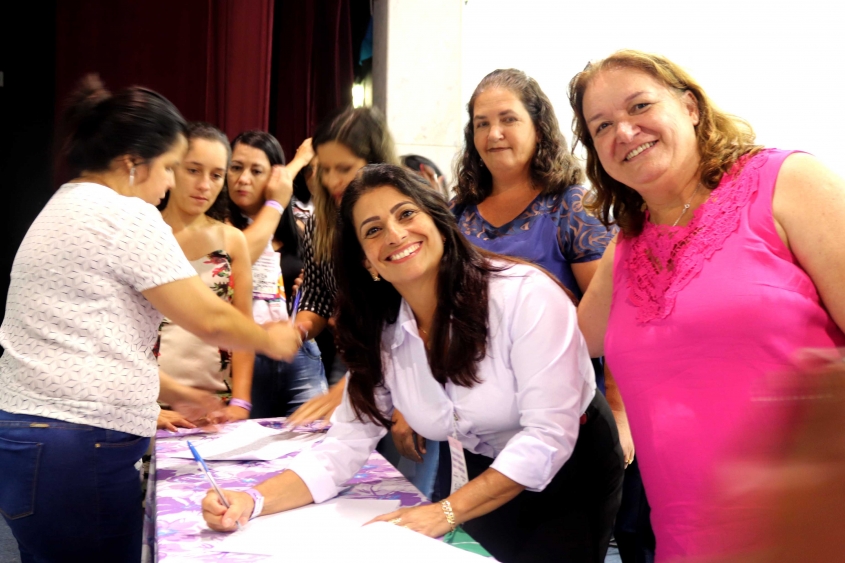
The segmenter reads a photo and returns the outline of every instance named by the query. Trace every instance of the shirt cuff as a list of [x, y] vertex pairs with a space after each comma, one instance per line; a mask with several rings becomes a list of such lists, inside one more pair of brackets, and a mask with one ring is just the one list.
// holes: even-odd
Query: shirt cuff
[[491, 465], [491, 467], [516, 482], [526, 487], [529, 491], [540, 492], [550, 483], [556, 472], [554, 461], [555, 455], [560, 453], [559, 450], [532, 436], [523, 436], [511, 441], [500, 453]]
[[294, 472], [303, 480], [310, 492], [315, 503], [320, 503], [335, 497], [340, 492], [331, 475], [317, 458], [311, 455], [307, 455], [307, 452], [302, 452], [300, 455], [296, 456], [287, 469]]

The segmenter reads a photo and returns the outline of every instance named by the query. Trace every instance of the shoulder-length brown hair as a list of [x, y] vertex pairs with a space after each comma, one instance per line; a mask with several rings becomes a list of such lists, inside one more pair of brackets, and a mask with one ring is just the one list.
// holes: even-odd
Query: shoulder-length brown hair
[[[346, 146], [353, 154], [371, 164], [386, 163], [399, 165], [393, 139], [389, 131], [384, 115], [375, 107], [350, 108], [337, 111], [322, 122], [315, 132], [312, 143], [315, 150], [322, 144], [334, 141]], [[313, 242], [315, 259], [319, 262], [328, 262], [332, 256], [332, 247], [337, 219], [338, 208], [334, 200], [328, 193], [318, 174], [313, 186], [315, 221], [314, 238]]]
[[723, 176], [741, 157], [759, 152], [763, 148], [755, 143], [755, 134], [749, 123], [742, 119], [719, 110], [713, 103], [699, 84], [681, 67], [662, 56], [631, 50], [621, 50], [602, 60], [589, 63], [585, 69], [573, 77], [569, 85], [569, 98], [573, 113], [574, 150], [579, 142], [587, 151], [586, 173], [595, 190], [595, 198], [584, 204], [607, 226], [615, 222], [626, 235], [635, 236], [641, 232], [645, 221], [644, 201], [638, 192], [609, 176], [602, 166], [595, 149], [583, 110], [584, 95], [592, 80], [603, 70], [625, 68], [635, 69], [645, 73], [680, 94], [691, 92], [697, 101], [700, 117], [695, 129], [701, 161], [699, 169], [701, 185], [711, 190], [717, 187]]
[[464, 130], [464, 150], [456, 168], [457, 185], [455, 191], [457, 204], [478, 204], [492, 192], [492, 175], [484, 165], [474, 143], [474, 106], [479, 95], [492, 88], [508, 89], [519, 98], [531, 118], [537, 134], [538, 144], [530, 168], [532, 183], [544, 193], [559, 193], [571, 185], [583, 183], [583, 172], [577, 160], [569, 151], [562, 133], [551, 102], [534, 79], [517, 69], [498, 69], [483, 78], [474, 91], [467, 105], [468, 121]]

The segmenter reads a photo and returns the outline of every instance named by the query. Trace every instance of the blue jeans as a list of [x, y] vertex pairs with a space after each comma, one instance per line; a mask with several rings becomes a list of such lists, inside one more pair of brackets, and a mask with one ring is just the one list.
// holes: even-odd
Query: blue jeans
[[252, 408], [249, 418], [263, 418], [289, 416], [300, 406], [309, 400], [327, 392], [325, 369], [321, 360], [319, 347], [313, 340], [305, 341], [291, 364], [274, 360], [262, 355], [256, 355], [253, 374], [252, 389]]
[[89, 562], [100, 561], [137, 563], [141, 555], [143, 517], [140, 476], [136, 465], [147, 449], [150, 439], [121, 432], [30, 415], [13, 414], [0, 409], [0, 510], [18, 542], [23, 563], [70, 562]]
[[[435, 481], [437, 474], [440, 451], [439, 442], [432, 440], [426, 439], [426, 453], [422, 455], [423, 463], [417, 463], [409, 459], [402, 457], [396, 466], [399, 471], [430, 500], [432, 500]], [[387, 437], [392, 439], [389, 433]]]

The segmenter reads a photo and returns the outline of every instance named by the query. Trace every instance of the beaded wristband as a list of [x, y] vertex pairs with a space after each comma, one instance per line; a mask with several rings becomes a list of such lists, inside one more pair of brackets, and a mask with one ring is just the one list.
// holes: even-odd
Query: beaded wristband
[[446, 518], [447, 522], [450, 526], [453, 532], [457, 527], [455, 520], [454, 514], [449, 501], [447, 500], [441, 500], [440, 504]]
[[250, 520], [260, 516], [263, 510], [264, 502], [264, 496], [260, 492], [253, 488], [243, 491], [248, 494], [253, 498], [254, 502], [254, 508], [252, 513], [250, 517]]
[[236, 398], [231, 398], [228, 405], [239, 407], [244, 409], [248, 412], [250, 412], [252, 408], [252, 404], [248, 401]]
[[278, 202], [274, 200], [266, 200], [264, 204], [266, 206], [271, 207], [275, 209], [281, 214], [282, 214], [284, 210], [284, 206], [283, 206]]

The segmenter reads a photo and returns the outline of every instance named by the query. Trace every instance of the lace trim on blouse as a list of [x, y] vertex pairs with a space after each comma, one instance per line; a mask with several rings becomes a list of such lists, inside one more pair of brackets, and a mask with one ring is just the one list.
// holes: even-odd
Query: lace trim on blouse
[[766, 162], [768, 157], [765, 151], [746, 159], [740, 159], [712, 192], [709, 199], [696, 210], [690, 223], [684, 227], [672, 227], [664, 225], [655, 225], [646, 220], [642, 234], [630, 240], [630, 249], [626, 265], [628, 273], [627, 285], [629, 299], [637, 309], [636, 318], [638, 322], [645, 323], [657, 319], [664, 319], [672, 312], [677, 296], [701, 270], [705, 261], [722, 248], [729, 236], [737, 231], [741, 220], [741, 210], [746, 207], [758, 188], [757, 178], [759, 170]]

